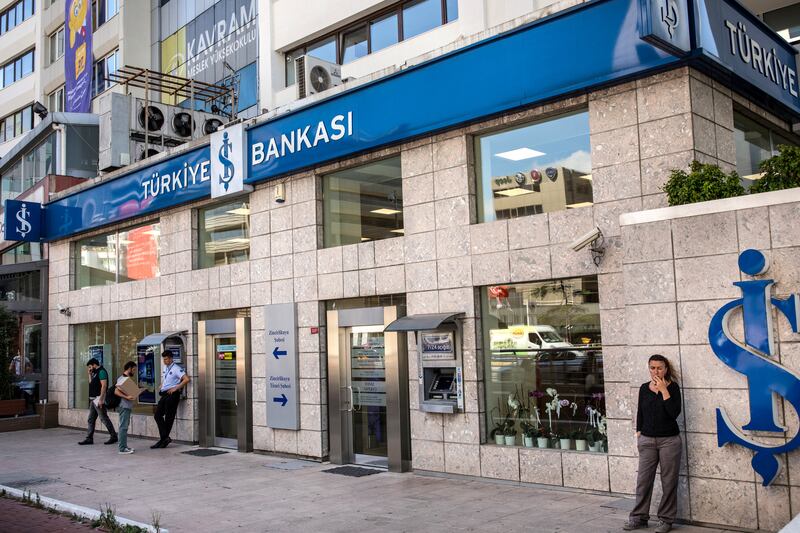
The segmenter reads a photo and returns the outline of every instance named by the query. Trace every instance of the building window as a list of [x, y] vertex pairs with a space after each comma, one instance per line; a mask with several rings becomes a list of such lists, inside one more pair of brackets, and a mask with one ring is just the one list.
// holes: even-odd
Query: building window
[[34, 50], [30, 50], [17, 57], [0, 67], [2, 76], [0, 76], [0, 88], [4, 88], [29, 75], [34, 72]]
[[49, 64], [53, 64], [64, 55], [64, 47], [65, 39], [64, 26], [61, 26], [59, 29], [48, 37], [49, 60]]
[[571, 449], [584, 449], [584, 443], [576, 446], [575, 440], [595, 442], [594, 452], [605, 450], [605, 428], [604, 380], [597, 276], [582, 277], [509, 285], [486, 287], [481, 292], [485, 365], [487, 426], [490, 430], [490, 442], [501, 442], [503, 436], [514, 436], [514, 444], [524, 444], [523, 436], [543, 437], [542, 446], [559, 447], [559, 439], [571, 439]]
[[95, 30], [112, 18], [118, 13], [119, 8], [119, 4], [118, 0], [97, 0], [92, 3], [92, 9], [93, 29]]
[[33, 16], [35, 9], [34, 0], [20, 0], [9, 7], [0, 14], [0, 35], [4, 34], [22, 23]]
[[119, 231], [95, 236], [75, 242], [74, 270], [75, 274], [75, 289], [92, 286], [98, 286], [159, 277], [159, 245], [160, 227], [157, 222]]
[[91, 357], [98, 359], [109, 374], [109, 388], [122, 373], [125, 362], [137, 360], [136, 344], [146, 336], [160, 331], [160, 317], [82, 324], [73, 326], [74, 365], [73, 370], [73, 408], [88, 408], [89, 384], [85, 365]]
[[64, 86], [62, 86], [53, 92], [48, 95], [48, 110], [52, 112], [64, 112]]
[[95, 96], [105, 91], [115, 84], [107, 78], [112, 74], [116, 72], [118, 67], [118, 58], [119, 50], [117, 49], [94, 63], [94, 72], [93, 95]]
[[479, 220], [483, 222], [587, 206], [593, 204], [588, 112], [581, 111], [535, 123], [475, 138], [476, 164], [479, 182]]
[[800, 5], [794, 4], [778, 9], [763, 13], [763, 21], [790, 43], [796, 45], [800, 42]]
[[240, 200], [224, 204], [201, 209], [198, 213], [199, 225], [198, 267], [203, 268], [246, 261], [249, 259], [250, 241], [250, 211], [248, 202]]
[[403, 234], [403, 211], [400, 157], [394, 157], [358, 167], [338, 172], [325, 176], [323, 180], [324, 238], [324, 247], [332, 247], [395, 237]]
[[0, 179], [0, 206], [8, 199], [13, 199], [34, 186], [46, 176], [55, 173], [55, 159], [56, 134], [52, 133], [34, 148], [26, 153], [19, 159], [4, 170]]
[[13, 264], [18, 264], [38, 261], [42, 260], [42, 244], [34, 242], [25, 242], [3, 252], [0, 256], [0, 264], [6, 265]]
[[736, 152], [737, 171], [745, 188], [749, 187], [753, 182], [761, 177], [760, 165], [765, 160], [778, 153], [778, 145], [794, 145], [798, 143], [789, 139], [788, 132], [781, 132], [771, 127], [758, 122], [734, 110], [734, 133]]
[[1, 119], [0, 120], [0, 143], [9, 141], [31, 130], [33, 126], [33, 117], [32, 106], [30, 105]]
[[414, 0], [399, 3], [378, 13], [350, 24], [343, 29], [290, 51], [285, 54], [286, 61], [285, 82], [287, 87], [296, 83], [295, 60], [302, 55], [308, 55], [332, 63], [345, 64], [450, 22], [458, 18], [458, 0]]

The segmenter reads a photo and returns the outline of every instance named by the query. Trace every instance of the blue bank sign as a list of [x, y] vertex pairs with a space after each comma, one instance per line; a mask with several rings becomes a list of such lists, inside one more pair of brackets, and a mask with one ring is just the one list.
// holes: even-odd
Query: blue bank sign
[[[778, 396], [782, 397], [794, 408], [795, 412], [800, 412], [800, 377], [770, 358], [775, 352], [772, 323], [773, 307], [787, 320], [793, 332], [797, 333], [800, 308], [800, 299], [797, 294], [781, 300], [770, 296], [773, 279], [758, 279], [733, 283], [742, 290], [742, 297], [726, 304], [712, 317], [709, 328], [709, 341], [713, 351], [722, 362], [736, 371], [748, 377], [750, 420], [741, 430], [771, 432], [783, 437], [787, 430], [780, 425], [778, 407], [775, 400]], [[736, 444], [755, 451], [751, 465], [761, 477], [764, 486], [768, 485], [778, 476], [780, 464], [776, 456], [800, 447], [800, 433], [796, 433], [788, 442], [778, 446], [768, 446], [753, 439], [741, 432], [722, 409], [718, 408], [716, 412], [718, 437], [718, 445]], [[750, 249], [740, 253], [739, 266], [744, 275], [756, 276], [765, 273], [769, 263], [762, 252]], [[744, 344], [732, 337], [729, 324], [732, 314], [741, 309], [743, 315], [744, 331]]]
[[4, 212], [3, 230], [3, 239], [9, 241], [39, 242], [42, 236], [43, 222], [43, 214], [42, 205], [36, 202], [10, 200], [6, 200]]
[[[205, 198], [222, 196], [246, 190], [248, 186], [330, 161], [441, 131], [525, 106], [629, 79], [678, 64], [684, 51], [724, 64], [799, 114], [793, 50], [729, 1], [698, 0], [695, 15], [700, 26], [702, 53], [690, 50], [692, 29], [687, 0], [600, 0], [576, 6], [512, 31], [485, 40], [250, 127], [241, 125], [242, 135], [230, 128], [216, 135], [212, 146], [197, 148], [47, 204], [45, 240], [56, 240], [95, 228]], [[747, 46], [749, 63], [730, 53], [732, 41], [738, 45], [740, 35]], [[739, 29], [739, 21], [746, 20], [748, 41]], [[726, 19], [737, 29], [734, 35]]]
[[697, 34], [697, 45], [708, 56], [738, 76], [771, 96], [796, 112], [800, 110], [796, 58], [797, 51], [777, 35], [767, 26], [734, 1], [707, 0], [696, 0]]

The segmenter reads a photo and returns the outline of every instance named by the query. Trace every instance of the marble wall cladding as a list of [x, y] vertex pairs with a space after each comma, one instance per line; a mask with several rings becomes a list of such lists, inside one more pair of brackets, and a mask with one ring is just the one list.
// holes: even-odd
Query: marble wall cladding
[[520, 481], [520, 462], [518, 448], [512, 447], [486, 445], [480, 447], [481, 469], [481, 475], [485, 477], [516, 481]]
[[519, 456], [520, 481], [525, 482], [560, 486], [564, 484], [562, 469], [562, 454], [557, 450], [519, 449]]
[[609, 491], [609, 480], [608, 457], [604, 454], [596, 453], [579, 453], [562, 453], [562, 466], [563, 470], [564, 486], [585, 489], [604, 491]]

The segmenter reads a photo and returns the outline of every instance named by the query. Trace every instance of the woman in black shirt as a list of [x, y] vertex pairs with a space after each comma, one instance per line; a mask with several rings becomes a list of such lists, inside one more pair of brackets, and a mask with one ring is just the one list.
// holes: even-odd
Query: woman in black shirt
[[677, 514], [677, 486], [682, 447], [679, 427], [676, 420], [681, 411], [680, 389], [674, 378], [674, 373], [669, 362], [664, 356], [656, 354], [650, 357], [648, 361], [651, 380], [641, 385], [639, 392], [636, 426], [637, 447], [639, 452], [639, 463], [636, 493], [636, 505], [623, 529], [630, 530], [648, 527], [650, 505], [656, 470], [660, 463], [663, 494], [658, 511], [658, 516], [661, 522], [655, 531], [659, 533], [666, 533], [670, 531]]

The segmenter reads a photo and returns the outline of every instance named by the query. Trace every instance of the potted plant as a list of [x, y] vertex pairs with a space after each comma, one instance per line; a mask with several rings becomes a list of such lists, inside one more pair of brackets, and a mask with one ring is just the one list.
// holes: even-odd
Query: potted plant
[[560, 450], [571, 450], [571, 439], [569, 433], [564, 433], [553, 437], [558, 439]]
[[504, 441], [506, 446], [514, 446], [516, 443], [516, 439], [517, 431], [513, 426], [509, 426], [505, 428], [504, 437]]
[[16, 349], [17, 325], [15, 318], [4, 306], [0, 304], [0, 416], [13, 416], [25, 413], [25, 399], [15, 399], [13, 393], [13, 376], [11, 367]]
[[532, 448], [535, 437], [536, 429], [536, 425], [528, 421], [524, 421], [520, 423], [523, 436], [523, 443], [525, 447]]
[[547, 431], [542, 428], [538, 428], [536, 440], [537, 440], [537, 447], [542, 448], [549, 448], [550, 442], [550, 437]]
[[575, 449], [578, 451], [586, 451], [588, 448], [588, 444], [587, 433], [585, 429], [583, 430], [575, 430], [572, 436], [575, 441]]
[[490, 431], [490, 438], [493, 438], [495, 440], [495, 444], [502, 445], [504, 444], [504, 435], [505, 425], [503, 421], [499, 422], [495, 422], [494, 428]]

